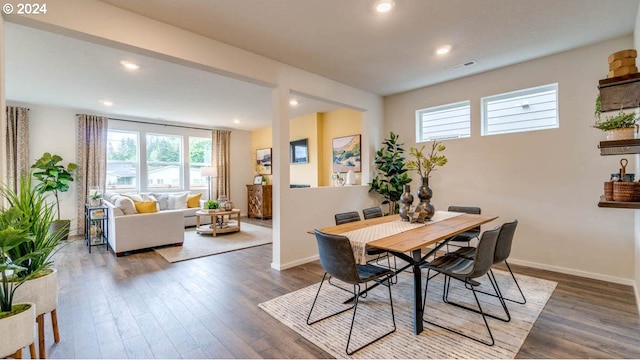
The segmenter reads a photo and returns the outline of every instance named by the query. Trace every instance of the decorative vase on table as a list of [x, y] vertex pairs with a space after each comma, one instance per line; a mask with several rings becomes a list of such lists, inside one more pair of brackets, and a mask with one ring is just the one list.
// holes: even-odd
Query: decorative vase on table
[[420, 200], [418, 207], [425, 211], [427, 214], [425, 218], [427, 220], [431, 219], [435, 213], [435, 209], [433, 205], [432, 205], [430, 201], [432, 197], [432, 191], [429, 186], [429, 177], [422, 177], [422, 185], [419, 187], [417, 196]]
[[403, 193], [400, 198], [400, 203], [401, 203], [399, 212], [400, 216], [403, 221], [410, 221], [408, 213], [413, 202], [414, 198], [410, 191], [410, 185], [403, 185]]

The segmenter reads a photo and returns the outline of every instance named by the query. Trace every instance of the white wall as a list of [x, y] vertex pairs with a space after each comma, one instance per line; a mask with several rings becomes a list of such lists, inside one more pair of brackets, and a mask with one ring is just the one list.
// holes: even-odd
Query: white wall
[[[10, 17], [11, 21], [72, 36], [190, 66], [274, 87], [274, 102], [273, 147], [275, 156], [273, 161], [274, 209], [274, 250], [272, 267], [279, 269], [290, 267], [317, 256], [317, 248], [314, 238], [306, 233], [315, 227], [327, 226], [333, 223], [333, 214], [348, 205], [350, 209], [361, 209], [370, 205], [374, 202], [361, 187], [347, 187], [342, 189], [328, 188], [317, 191], [305, 189], [288, 189], [289, 174], [288, 99], [290, 91], [340, 104], [363, 111], [363, 127], [362, 148], [371, 150], [381, 140], [382, 118], [382, 101], [381, 97], [245, 51], [94, 0], [79, 1], [69, 0], [57, 0], [55, 11], [49, 11], [46, 15]], [[362, 182], [369, 182], [370, 153], [363, 151]], [[246, 182], [246, 178], [238, 181]]]
[[[617, 39], [461, 79], [385, 98], [385, 119], [404, 119], [385, 122], [386, 128], [400, 134], [408, 147], [415, 146], [415, 110], [427, 107], [471, 99], [471, 138], [445, 141], [448, 164], [434, 173], [430, 184], [433, 190], [436, 209], [443, 209], [452, 204], [481, 206], [483, 213], [499, 215], [499, 219], [488, 227], [517, 218], [519, 223], [511, 257], [513, 262], [632, 285], [634, 269], [634, 215], [632, 210], [598, 208], [597, 203], [610, 174], [618, 171], [620, 156], [599, 156], [598, 143], [604, 135], [589, 125], [593, 124], [594, 103], [599, 79], [606, 77], [608, 69], [607, 58], [610, 53], [633, 46], [632, 36]], [[559, 82], [559, 129], [480, 137], [480, 97], [547, 84]]]

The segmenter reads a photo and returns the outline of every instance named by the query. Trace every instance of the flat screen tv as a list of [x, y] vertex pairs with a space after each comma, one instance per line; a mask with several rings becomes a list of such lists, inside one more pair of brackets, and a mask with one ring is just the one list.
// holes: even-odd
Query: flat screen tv
[[294, 164], [307, 163], [309, 162], [308, 153], [308, 139], [304, 139], [296, 140], [290, 142], [290, 163]]

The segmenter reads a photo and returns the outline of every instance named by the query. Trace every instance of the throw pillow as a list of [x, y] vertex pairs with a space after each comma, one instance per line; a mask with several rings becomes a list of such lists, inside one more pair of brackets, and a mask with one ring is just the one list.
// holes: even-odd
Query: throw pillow
[[187, 201], [188, 193], [185, 193], [181, 194], [169, 194], [168, 199], [168, 209], [170, 210], [187, 209]]
[[149, 193], [141, 193], [142, 201], [148, 201], [155, 202], [156, 204], [156, 210], [159, 211], [160, 211], [160, 206], [158, 201], [155, 196], [154, 196]]
[[142, 195], [133, 193], [129, 193], [127, 194], [123, 194], [121, 195], [129, 198], [135, 201], [143, 201]]
[[159, 208], [160, 211], [169, 209], [168, 205], [168, 201], [169, 195], [166, 193], [152, 193], [152, 194], [157, 200]]
[[197, 193], [199, 194], [188, 195], [187, 200], [187, 204], [188, 208], [199, 208], [200, 206], [200, 200], [202, 195], [201, 193]]
[[137, 214], [137, 211], [135, 205], [131, 199], [127, 197], [121, 196], [115, 196], [111, 198], [115, 200], [114, 205], [122, 210], [125, 215], [128, 215]]
[[137, 212], [140, 213], [154, 213], [158, 211], [157, 208], [157, 203], [154, 201], [136, 201], [134, 200], [135, 207]]

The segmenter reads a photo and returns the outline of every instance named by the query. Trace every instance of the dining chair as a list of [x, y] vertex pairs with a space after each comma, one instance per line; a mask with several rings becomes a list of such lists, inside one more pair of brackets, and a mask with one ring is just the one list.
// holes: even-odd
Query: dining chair
[[[477, 295], [476, 287], [480, 284], [473, 279], [487, 275], [492, 265], [498, 237], [500, 229], [497, 229], [485, 231], [482, 235], [475, 250], [473, 258], [462, 257], [452, 254], [446, 254], [422, 265], [428, 269], [426, 280], [423, 304], [423, 321], [427, 323], [457, 334], [492, 347], [495, 341], [487, 320], [487, 315], [483, 310]], [[451, 279], [462, 281], [472, 291], [478, 308], [477, 312], [481, 314], [490, 339], [490, 341], [464, 333], [461, 329], [452, 328], [427, 320], [426, 307], [426, 301], [428, 293], [428, 286], [430, 278], [430, 271], [445, 275], [443, 283], [443, 301], [447, 302], [460, 308], [469, 310], [469, 308], [447, 301]], [[498, 294], [498, 290], [492, 278], [488, 276], [491, 284], [499, 299], [502, 299]], [[506, 308], [502, 300], [500, 300], [502, 306]]]
[[[320, 262], [325, 271], [306, 321], [309, 326], [318, 322], [353, 309], [353, 313], [345, 351], [348, 356], [394, 332], [396, 327], [391, 290], [390, 278], [394, 275], [393, 271], [370, 264], [362, 265], [356, 263], [349, 240], [346, 236], [327, 234], [315, 229], [315, 234], [318, 246]], [[360, 285], [371, 281], [379, 283], [388, 288], [391, 318], [393, 326], [391, 330], [352, 350], [349, 349], [359, 302]], [[354, 299], [352, 306], [334, 313], [312, 321], [311, 317], [327, 275], [333, 277], [353, 286], [352, 294]], [[334, 299], [342, 303], [343, 299]], [[366, 333], [371, 333], [369, 328]]]
[[365, 220], [373, 218], [382, 217], [383, 215], [382, 209], [379, 207], [371, 207], [362, 210], [363, 214]]
[[[449, 250], [449, 242], [466, 242], [466, 245], [469, 246], [472, 239], [478, 239], [482, 227], [478, 226], [455, 236], [449, 239], [447, 243], [447, 253]], [[459, 212], [463, 213], [481, 215], [481, 208], [477, 207], [451, 205], [453, 206], [449, 206], [447, 211], [454, 212]], [[459, 244], [455, 246], [460, 246]]]
[[[379, 260], [384, 257], [386, 257], [388, 262], [387, 267], [392, 270], [397, 271], [397, 262], [395, 256], [393, 256], [393, 267], [391, 267], [390, 259], [392, 256], [386, 250], [370, 246], [366, 246], [365, 249], [366, 254], [372, 256], [376, 256], [376, 259], [369, 261], [381, 266], [386, 266], [379, 263]], [[383, 217], [383, 213], [381, 207], [371, 207], [362, 210], [363, 214], [365, 220], [374, 218]], [[393, 283], [397, 283], [397, 276], [393, 279]]]
[[350, 211], [352, 212], [338, 213], [334, 215], [336, 225], [339, 225], [351, 222], [360, 221], [361, 219], [359, 213], [355, 211]]
[[[516, 220], [502, 224], [500, 232], [497, 242], [494, 256], [493, 265], [499, 264], [504, 262], [514, 282], [520, 293], [522, 300], [515, 300], [507, 298], [503, 299], [518, 304], [526, 304], [526, 298], [507, 261], [510, 255], [511, 249], [516, 228], [518, 224], [517, 218]], [[462, 247], [451, 253], [459, 256], [470, 257], [474, 255], [475, 248], [471, 247]], [[495, 277], [491, 270], [491, 275]]]

